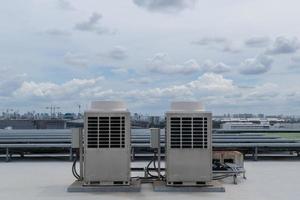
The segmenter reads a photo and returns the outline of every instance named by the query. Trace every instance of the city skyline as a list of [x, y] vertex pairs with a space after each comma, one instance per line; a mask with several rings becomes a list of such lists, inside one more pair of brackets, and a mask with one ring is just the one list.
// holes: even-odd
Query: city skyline
[[12, 108], [21, 112], [31, 111], [46, 112], [46, 107], [52, 105], [60, 106], [60, 112], [77, 112], [78, 105], [82, 105], [82, 110], [87, 109], [90, 102], [94, 100], [124, 100], [131, 112], [146, 113], [153, 115], [161, 115], [168, 110], [171, 101], [182, 100], [197, 100], [203, 102], [207, 110], [217, 114], [230, 113], [254, 113], [300, 115], [300, 109], [300, 50], [300, 27], [298, 7], [300, 3], [295, 0], [282, 1], [274, 0], [236, 2], [231, 0], [220, 1], [186, 0], [135, 0], [119, 1], [89, 0], [85, 1], [73, 0], [17, 1], [4, 1], [0, 8], [1, 35], [0, 56], [0, 88], [1, 110]]

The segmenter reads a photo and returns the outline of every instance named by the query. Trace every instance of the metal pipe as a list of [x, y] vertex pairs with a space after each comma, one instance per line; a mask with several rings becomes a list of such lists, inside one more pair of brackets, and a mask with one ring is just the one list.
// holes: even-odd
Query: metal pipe
[[[158, 175], [160, 181], [161, 179], [161, 149], [160, 142], [158, 142]], [[160, 130], [159, 128], [158, 134], [160, 135]]]
[[73, 159], [73, 150], [71, 146], [69, 150], [70, 155], [69, 156], [69, 160], [72, 161]]
[[258, 147], [255, 147], [254, 152], [254, 160], [257, 161], [258, 157]]
[[10, 161], [9, 160], [9, 148], [6, 148], [6, 162]]
[[84, 154], [83, 149], [83, 130], [84, 132], [83, 128], [79, 128], [79, 152], [80, 168], [80, 179], [82, 182], [83, 178], [83, 152]]

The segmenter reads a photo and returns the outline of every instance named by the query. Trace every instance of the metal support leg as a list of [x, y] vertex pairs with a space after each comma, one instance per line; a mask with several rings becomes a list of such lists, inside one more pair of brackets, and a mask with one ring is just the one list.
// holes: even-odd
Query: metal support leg
[[247, 179], [246, 174], [246, 172], [243, 172], [243, 179]]
[[80, 168], [80, 179], [82, 182], [83, 178], [83, 152], [84, 154], [83, 145], [83, 130], [84, 129], [80, 128], [79, 133], [79, 152]]
[[146, 168], [144, 168], [144, 177], [148, 177], [148, 174]]
[[237, 176], [238, 175], [234, 174], [233, 179], [234, 184], [237, 184]]
[[160, 181], [162, 177], [161, 176], [161, 149], [159, 144], [158, 153], [158, 175]]
[[10, 159], [9, 158], [9, 148], [6, 148], [6, 161], [7, 163]]
[[71, 146], [69, 150], [70, 153], [69, 158], [71, 162], [73, 159], [73, 150]]
[[254, 152], [254, 160], [257, 161], [258, 159], [258, 147], [255, 147]]
[[133, 146], [131, 149], [131, 160], [134, 161], [135, 159], [135, 151]]

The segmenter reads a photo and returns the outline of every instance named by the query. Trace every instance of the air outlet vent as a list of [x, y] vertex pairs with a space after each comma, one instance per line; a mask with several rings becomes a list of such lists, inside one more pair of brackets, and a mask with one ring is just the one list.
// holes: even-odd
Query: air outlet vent
[[125, 148], [125, 117], [123, 116], [117, 117], [88, 117], [87, 120], [87, 147], [90, 148]]
[[171, 117], [170, 120], [170, 131], [171, 129], [170, 138], [171, 148], [208, 148], [208, 129], [207, 125], [208, 119], [205, 117]]

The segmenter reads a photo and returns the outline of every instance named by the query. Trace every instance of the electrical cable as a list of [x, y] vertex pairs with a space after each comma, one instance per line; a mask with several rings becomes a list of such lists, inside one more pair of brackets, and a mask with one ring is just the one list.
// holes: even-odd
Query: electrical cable
[[[158, 167], [157, 169], [155, 162], [156, 164], [156, 160], [158, 160], [157, 154], [155, 152], [154, 156], [155, 158], [153, 164], [153, 165], [156, 170], [157, 174], [159, 174], [158, 171]], [[160, 174], [160, 177], [163, 179], [165, 179], [165, 175]], [[157, 175], [157, 177], [158, 177], [158, 176]]]
[[76, 163], [78, 159], [78, 157], [79, 157], [77, 153], [76, 152], [76, 156], [73, 162], [72, 167], [72, 173], [74, 177], [78, 180], [80, 180], [80, 176], [76, 170]]
[[217, 170], [224, 169], [229, 169], [233, 172], [235, 173], [233, 174], [228, 174], [218, 175], [213, 177], [213, 180], [220, 180], [228, 177], [232, 177], [237, 175], [238, 171], [239, 170], [225, 163], [226, 164], [224, 164], [217, 162], [219, 163], [214, 163], [215, 167]]
[[[155, 163], [156, 156], [156, 152], [155, 152], [153, 157], [152, 158], [152, 159], [148, 164], [146, 167], [146, 171], [147, 175], [148, 175], [153, 178], [158, 178], [158, 176], [156, 176], [150, 173], [150, 172], [149, 168], [152, 163]], [[154, 165], [155, 167], [155, 164]]]

